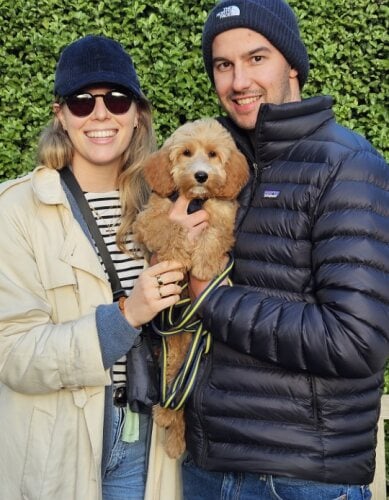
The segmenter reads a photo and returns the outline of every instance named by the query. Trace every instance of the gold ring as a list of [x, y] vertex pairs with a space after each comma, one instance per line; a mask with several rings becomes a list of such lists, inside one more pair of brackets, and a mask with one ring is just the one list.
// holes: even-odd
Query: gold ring
[[163, 283], [162, 279], [160, 275], [157, 275], [156, 278], [158, 285], [158, 287], [160, 287], [164, 285], [164, 281]]
[[164, 297], [161, 292], [161, 288], [159, 285], [158, 289], [159, 295], [161, 299], [164, 298]]

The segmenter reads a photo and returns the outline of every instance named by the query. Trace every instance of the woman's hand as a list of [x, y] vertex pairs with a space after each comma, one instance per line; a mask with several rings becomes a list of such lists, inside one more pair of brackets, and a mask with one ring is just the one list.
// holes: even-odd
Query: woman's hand
[[138, 278], [130, 295], [124, 302], [124, 314], [127, 320], [133, 327], [138, 328], [152, 319], [161, 311], [175, 304], [180, 299], [181, 287], [176, 283], [183, 280], [184, 276], [182, 270], [182, 266], [179, 262], [173, 261], [164, 261], [156, 264], [143, 271]]
[[191, 242], [195, 241], [196, 239], [208, 225], [209, 214], [203, 209], [197, 211], [191, 214], [186, 213], [190, 202], [184, 195], [180, 195], [172, 207], [169, 214], [169, 218], [172, 222], [180, 225], [184, 227], [188, 230], [188, 240]]

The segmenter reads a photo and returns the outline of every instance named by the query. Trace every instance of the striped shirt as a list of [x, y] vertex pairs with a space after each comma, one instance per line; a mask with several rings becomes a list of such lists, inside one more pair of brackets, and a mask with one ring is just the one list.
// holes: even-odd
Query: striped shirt
[[[84, 193], [103, 238], [110, 255], [122, 286], [129, 295], [134, 286], [135, 281], [141, 272], [146, 266], [146, 262], [144, 258], [133, 258], [121, 252], [118, 248], [116, 242], [116, 235], [121, 219], [121, 210], [119, 193], [117, 190], [103, 193], [94, 193], [88, 192]], [[122, 356], [113, 366], [113, 384], [118, 387], [126, 384], [126, 356]], [[126, 243], [126, 247], [130, 250], [139, 250], [134, 242], [133, 235], [129, 233]], [[99, 253], [98, 254], [101, 261]]]

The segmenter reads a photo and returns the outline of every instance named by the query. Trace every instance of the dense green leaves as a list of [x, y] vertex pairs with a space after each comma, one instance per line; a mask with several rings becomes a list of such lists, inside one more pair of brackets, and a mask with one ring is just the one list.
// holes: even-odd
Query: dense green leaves
[[[40, 131], [49, 118], [55, 62], [61, 49], [72, 40], [88, 33], [102, 33], [120, 40], [132, 54], [145, 92], [154, 105], [155, 123], [160, 143], [179, 124], [189, 119], [218, 113], [218, 106], [203, 69], [200, 47], [202, 26], [213, 1], [187, 2], [183, 0], [165, 1], [157, 5], [137, 0], [124, 4], [116, 0], [95, 2], [70, 0], [63, 6], [50, 0], [2, 0], [0, 4], [0, 33], [3, 43], [0, 49], [2, 132], [0, 136], [0, 178], [12, 177], [33, 167], [36, 141]], [[291, 2], [300, 16], [302, 30], [311, 58], [311, 74], [304, 94], [327, 93], [334, 94], [339, 121], [367, 136], [379, 150], [387, 153], [385, 96], [388, 86], [384, 78], [387, 62], [384, 56], [384, 47], [387, 40], [387, 8], [383, 3], [358, 0], [341, 7], [335, 2], [317, 1]]]
[[[180, 123], [202, 116], [214, 115], [220, 112], [217, 102], [204, 71], [201, 54], [201, 30], [208, 11], [217, 0], [163, 0], [159, 2], [106, 0], [68, 0], [62, 3], [51, 0], [0, 0], [0, 116], [2, 127], [0, 138], [0, 179], [10, 178], [32, 169], [35, 163], [35, 149], [38, 136], [50, 117], [55, 63], [62, 48], [74, 39], [89, 33], [103, 34], [118, 39], [132, 54], [145, 93], [153, 103], [155, 124], [160, 144]], [[389, 85], [385, 78], [388, 68], [385, 46], [388, 42], [388, 7], [384, 1], [355, 0], [347, 2], [330, 2], [326, 0], [289, 0], [297, 12], [311, 61], [311, 72], [303, 96], [321, 93], [333, 94], [336, 103], [335, 108], [340, 122], [366, 136], [381, 151], [388, 156], [386, 97]]]
[[[389, 67], [386, 49], [389, 40], [388, 30], [389, 9], [385, 1], [354, 0], [347, 2], [331, 2], [325, 1], [295, 2], [297, 10], [301, 12], [301, 27], [309, 50], [311, 62], [311, 74], [304, 93], [322, 93], [334, 95], [336, 104], [335, 109], [340, 122], [365, 136], [384, 154], [388, 155], [387, 123], [388, 119], [387, 100], [388, 90], [387, 71]], [[309, 3], [308, 15], [302, 16]]]

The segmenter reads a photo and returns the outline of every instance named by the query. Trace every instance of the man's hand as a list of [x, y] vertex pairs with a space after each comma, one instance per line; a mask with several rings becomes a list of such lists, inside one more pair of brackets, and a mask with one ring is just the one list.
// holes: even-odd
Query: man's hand
[[190, 201], [184, 196], [180, 194], [169, 213], [169, 218], [172, 222], [180, 225], [184, 227], [188, 230], [188, 240], [193, 243], [203, 231], [207, 228], [208, 224], [209, 215], [206, 211], [202, 209], [190, 214], [187, 213], [188, 208]]

